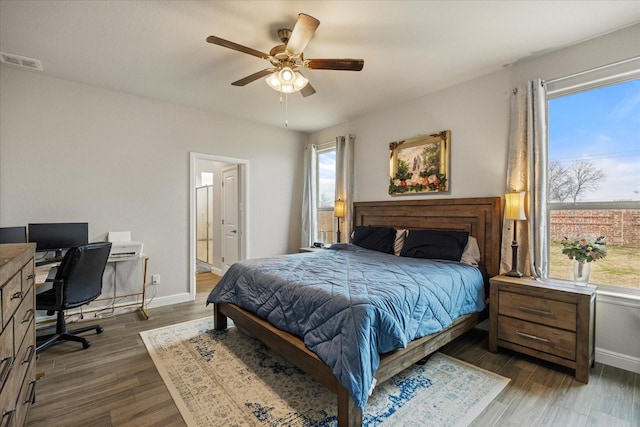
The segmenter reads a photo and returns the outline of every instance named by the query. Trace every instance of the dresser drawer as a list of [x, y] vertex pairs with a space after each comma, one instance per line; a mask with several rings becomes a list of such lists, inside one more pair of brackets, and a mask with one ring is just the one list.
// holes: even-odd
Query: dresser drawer
[[[35, 393], [36, 348], [33, 340], [25, 339], [22, 344], [19, 350], [16, 358], [14, 370], [17, 371], [18, 378], [22, 379], [20, 387], [20, 391], [17, 396], [16, 407], [16, 426], [23, 426], [27, 416], [27, 412], [32, 401]], [[35, 334], [35, 322], [29, 323], [28, 334]]]
[[21, 344], [18, 349], [14, 363], [14, 370], [20, 370], [21, 377], [24, 373], [29, 364], [35, 359], [35, 354], [36, 344], [31, 334], [35, 334], [35, 322], [31, 321], [28, 326], [28, 330], [26, 330], [28, 338], [23, 340]]
[[28, 341], [30, 344], [34, 340], [32, 331], [31, 334], [27, 334], [30, 324], [34, 322], [35, 314], [34, 302], [33, 301], [34, 290], [31, 288], [27, 290], [22, 303], [18, 308], [14, 317], [14, 345], [16, 349], [20, 347], [25, 337], [28, 336]]
[[576, 334], [560, 329], [545, 326], [509, 317], [499, 316], [498, 323], [498, 339], [506, 341], [571, 360], [575, 360], [576, 356]]
[[499, 291], [499, 314], [568, 330], [572, 331], [576, 331], [576, 317], [577, 309], [575, 304], [558, 301], [504, 291]]
[[6, 382], [14, 360], [14, 354], [13, 324], [11, 320], [6, 328], [0, 333], [0, 390], [3, 389]]
[[22, 290], [25, 291], [31, 288], [35, 285], [35, 280], [34, 263], [29, 261], [22, 269]]
[[36, 383], [35, 374], [36, 368], [35, 360], [33, 360], [28, 367], [27, 374], [24, 379], [21, 390], [16, 403], [16, 426], [25, 426], [27, 415], [29, 408], [33, 401], [35, 396], [35, 389]]
[[0, 394], [0, 416], [1, 414], [0, 426], [14, 426], [16, 419], [16, 411], [18, 396], [24, 377], [20, 375], [19, 369], [16, 369], [16, 365], [14, 361], [14, 366], [10, 371], [9, 376]]
[[0, 297], [2, 300], [2, 326], [4, 327], [15, 312], [22, 301], [22, 281], [21, 272], [17, 272], [9, 281], [7, 281], [0, 291]]

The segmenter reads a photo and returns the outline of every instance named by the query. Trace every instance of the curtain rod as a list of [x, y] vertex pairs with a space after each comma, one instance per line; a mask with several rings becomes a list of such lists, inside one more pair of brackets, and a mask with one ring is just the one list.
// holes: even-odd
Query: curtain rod
[[548, 80], [543, 81], [544, 84], [555, 83], [563, 80], [572, 78], [580, 76], [586, 74], [602, 70], [610, 67], [617, 66], [640, 59], [640, 56], [636, 56], [628, 59], [600, 66], [587, 70], [576, 73], [570, 75]]

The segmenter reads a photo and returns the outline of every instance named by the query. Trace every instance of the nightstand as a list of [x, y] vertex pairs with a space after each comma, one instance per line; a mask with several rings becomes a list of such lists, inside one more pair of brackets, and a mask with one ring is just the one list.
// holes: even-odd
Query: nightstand
[[588, 383], [589, 369], [594, 361], [595, 305], [597, 287], [592, 285], [580, 286], [569, 282], [549, 280], [544, 281], [500, 275], [490, 279], [490, 308], [489, 351], [496, 353], [499, 346], [574, 369], [576, 381]]

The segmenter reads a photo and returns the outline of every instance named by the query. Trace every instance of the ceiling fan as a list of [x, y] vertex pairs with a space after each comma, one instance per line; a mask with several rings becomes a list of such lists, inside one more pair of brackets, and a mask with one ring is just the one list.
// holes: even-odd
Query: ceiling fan
[[207, 42], [249, 54], [269, 61], [273, 67], [259, 71], [232, 83], [235, 86], [243, 86], [265, 76], [270, 87], [282, 93], [300, 92], [304, 96], [310, 96], [316, 92], [313, 87], [298, 69], [302, 67], [313, 70], [334, 70], [361, 71], [364, 65], [364, 60], [360, 59], [341, 58], [325, 59], [304, 59], [303, 52], [321, 22], [312, 16], [300, 13], [292, 30], [288, 29], [278, 29], [278, 36], [283, 44], [273, 47], [268, 54], [215, 36], [206, 37]]

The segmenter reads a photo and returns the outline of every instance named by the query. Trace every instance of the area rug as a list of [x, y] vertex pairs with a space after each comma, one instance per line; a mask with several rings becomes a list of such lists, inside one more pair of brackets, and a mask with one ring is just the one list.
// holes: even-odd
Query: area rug
[[[151, 357], [188, 426], [337, 426], [337, 407], [335, 395], [255, 339], [249, 337], [232, 327], [224, 331], [213, 331], [213, 321], [211, 317], [155, 329], [140, 333]], [[376, 386], [366, 406], [362, 422], [367, 426], [466, 426], [485, 409], [510, 380], [440, 353], [434, 353], [424, 365], [415, 365], [385, 382]]]

